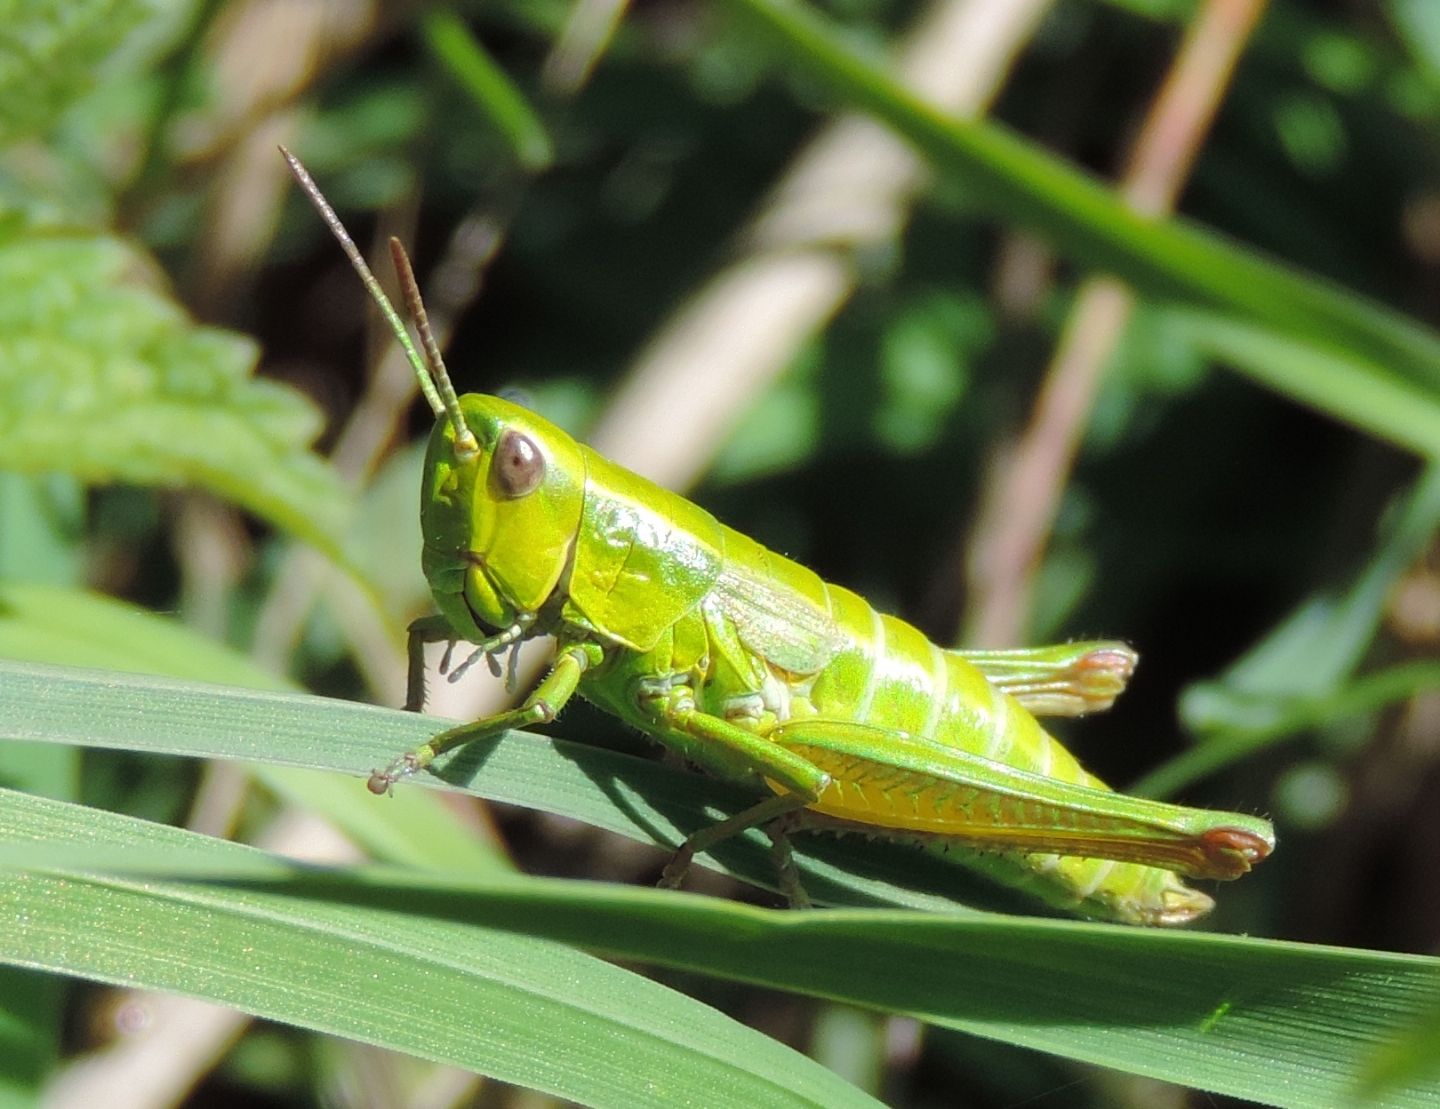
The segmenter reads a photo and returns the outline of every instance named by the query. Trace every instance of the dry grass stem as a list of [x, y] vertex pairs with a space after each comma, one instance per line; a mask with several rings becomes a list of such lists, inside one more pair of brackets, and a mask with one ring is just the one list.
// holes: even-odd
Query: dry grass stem
[[[982, 495], [965, 571], [970, 606], [960, 640], [976, 647], [1006, 647], [1022, 641], [1029, 620], [1034, 581], [1107, 364], [1134, 311], [1129, 289], [1108, 278], [1093, 278], [1082, 284], [1068, 317], [1029, 424], [1016, 443], [1003, 452]], [[1265, 0], [1210, 0], [1191, 24], [1175, 61], [1148, 114], [1130, 156], [1120, 192], [1142, 214], [1160, 216], [1172, 210], [1249, 36], [1265, 7]]]

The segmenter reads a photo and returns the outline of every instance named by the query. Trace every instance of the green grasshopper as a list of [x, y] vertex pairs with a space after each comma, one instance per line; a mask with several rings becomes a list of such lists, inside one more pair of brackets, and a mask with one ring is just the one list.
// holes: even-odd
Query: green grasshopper
[[722, 524], [701, 508], [602, 457], [531, 411], [496, 396], [455, 393], [433, 338], [407, 257], [396, 239], [390, 246], [425, 359], [333, 211], [298, 160], [281, 151], [395, 331], [436, 417], [424, 465], [421, 517], [424, 570], [440, 615], [418, 619], [410, 627], [407, 708], [419, 711], [424, 698], [424, 644], [467, 640], [481, 657], [498, 673], [500, 657], [536, 635], [556, 637], [550, 669], [518, 707], [443, 732], [371, 776], [369, 788], [379, 794], [455, 747], [508, 730], [550, 722], [577, 692], [711, 775], [752, 785], [766, 796], [750, 808], [688, 838], [664, 873], [662, 885], [678, 887], [694, 855], [749, 827], [763, 826], [775, 845], [780, 887], [795, 905], [807, 904], [790, 856], [789, 834], [803, 830], [848, 831], [957, 845], [974, 868], [1060, 908], [1097, 918], [1144, 924], [1181, 924], [1207, 912], [1214, 902], [1178, 877], [1236, 879], [1272, 851], [1270, 823], [1247, 815], [1194, 809], [1113, 793], [1038, 725], [1035, 715], [1072, 716], [1107, 708], [1127, 683], [1137, 657], [1124, 643], [1096, 642], [1010, 651], [959, 651], [938, 647], [909, 625]]

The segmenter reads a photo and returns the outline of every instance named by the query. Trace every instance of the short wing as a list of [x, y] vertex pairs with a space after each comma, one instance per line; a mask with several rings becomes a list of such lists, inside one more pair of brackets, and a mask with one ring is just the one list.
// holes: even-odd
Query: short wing
[[991, 685], [1015, 698], [1028, 711], [1037, 716], [1079, 716], [1108, 709], [1129, 681], [1139, 657], [1132, 649], [1117, 641], [1092, 641], [1040, 647], [997, 650], [957, 650], [953, 652], [980, 670]]
[[832, 659], [844, 640], [830, 610], [827, 591], [823, 581], [811, 571], [768, 550], [739, 533], [726, 528], [724, 561], [711, 592], [736, 628], [743, 645], [777, 668], [796, 674], [814, 674]]

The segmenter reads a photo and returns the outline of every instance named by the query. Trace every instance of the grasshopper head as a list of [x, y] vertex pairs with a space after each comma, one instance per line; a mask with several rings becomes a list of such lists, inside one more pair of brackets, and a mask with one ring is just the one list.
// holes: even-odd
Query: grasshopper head
[[400, 318], [340, 220], [304, 167], [282, 146], [281, 153], [359, 275], [404, 350], [437, 421], [427, 452], [422, 493], [423, 564], [437, 605], [458, 633], [478, 640], [536, 613], [553, 594], [570, 560], [582, 510], [585, 466], [582, 449], [564, 432], [520, 406], [489, 395], [457, 397], [430, 326], [408, 258], [398, 239], [390, 239], [391, 252], [408, 308], [426, 356], [422, 358]]
[[451, 419], [438, 420], [429, 442], [423, 478], [421, 518], [425, 572], [439, 608], [457, 630], [469, 635], [510, 626], [520, 616], [536, 613], [555, 592], [571, 556], [582, 510], [585, 468], [582, 450], [568, 434], [523, 407], [490, 395], [468, 394], [458, 399], [459, 413], [475, 444], [457, 443], [457, 428]]

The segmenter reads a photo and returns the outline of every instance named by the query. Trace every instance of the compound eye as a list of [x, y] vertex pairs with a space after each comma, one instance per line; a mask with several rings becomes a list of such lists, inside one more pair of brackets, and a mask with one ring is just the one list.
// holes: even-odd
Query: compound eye
[[500, 493], [507, 498], [520, 498], [533, 492], [540, 484], [544, 476], [545, 462], [540, 450], [532, 440], [520, 432], [510, 430], [503, 434], [497, 444], [492, 465], [492, 471]]

